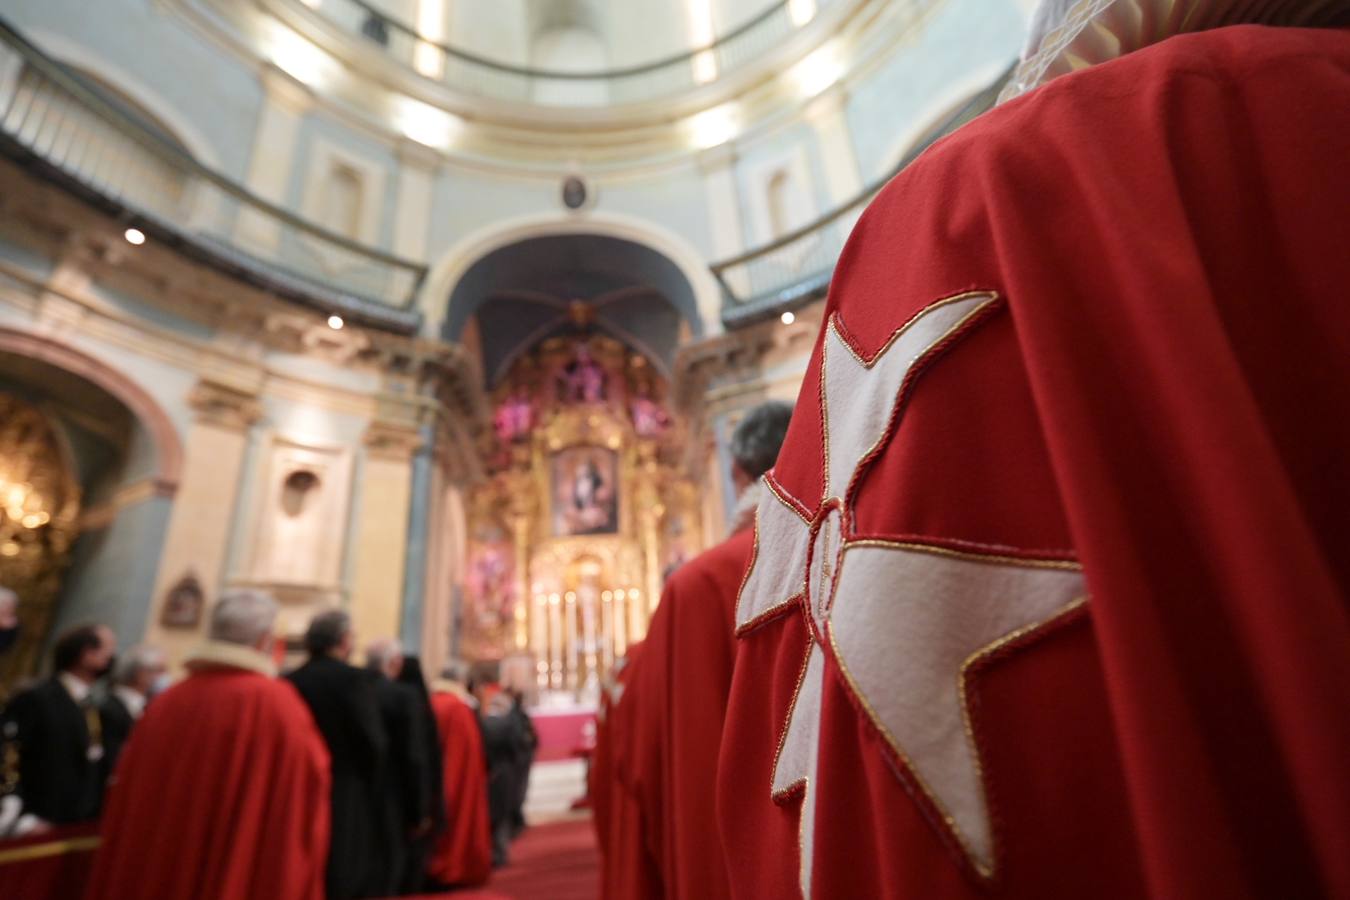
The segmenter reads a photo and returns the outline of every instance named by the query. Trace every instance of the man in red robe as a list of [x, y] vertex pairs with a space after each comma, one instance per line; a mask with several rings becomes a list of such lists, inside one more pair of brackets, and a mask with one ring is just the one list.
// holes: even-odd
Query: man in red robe
[[[729, 896], [728, 865], [715, 826], [714, 790], [720, 742], [735, 653], [733, 607], [753, 546], [753, 513], [761, 490], [757, 480], [775, 463], [792, 413], [790, 404], [770, 401], [749, 411], [736, 428], [729, 446], [733, 481], [741, 494], [730, 539], [680, 566], [669, 578], [643, 644], [643, 651], [626, 680], [624, 703], [632, 706], [631, 732], [627, 736], [626, 778], [615, 790], [629, 793], [637, 808], [624, 828], [624, 840], [649, 857], [661, 897], [705, 900]], [[615, 885], [610, 894], [624, 896]]]
[[437, 837], [428, 864], [428, 876], [438, 884], [445, 886], [479, 885], [489, 880], [492, 864], [492, 846], [487, 794], [487, 771], [479, 725], [467, 691], [454, 670], [449, 670], [446, 677], [434, 683], [431, 703], [436, 722], [443, 764], [443, 782], [447, 815], [446, 827]]
[[276, 678], [271, 658], [272, 632], [277, 606], [269, 596], [254, 591], [225, 593], [212, 610], [208, 641], [187, 659], [188, 677], [150, 703], [123, 753], [109, 797], [87, 900], [258, 900], [322, 900], [329, 833], [329, 760], [325, 745], [306, 706], [290, 684]]
[[[822, 329], [783, 451], [757, 515], [758, 547], [735, 613], [740, 642], [719, 772], [718, 815], [736, 897], [1227, 898], [1350, 896], [1350, 603], [1350, 480], [1342, 472], [1350, 453], [1350, 171], [1350, 31], [1239, 25], [1185, 34], [1048, 82], [942, 140], [884, 189], [858, 223], [834, 273]], [[1326, 15], [1337, 3], [1076, 2], [1069, 19], [1053, 24], [1016, 78], [1018, 86], [1158, 37], [1169, 25], [1216, 26], [1226, 11]]]
[[638, 755], [635, 742], [638, 715], [650, 711], [650, 705], [638, 703], [629, 689], [646, 647], [644, 641], [628, 645], [624, 669], [616, 676], [616, 684], [604, 707], [605, 717], [597, 736], [597, 754], [591, 775], [596, 830], [601, 858], [601, 900], [629, 900], [661, 896], [659, 853], [650, 845], [651, 831], [643, 827], [643, 812], [633, 776]]

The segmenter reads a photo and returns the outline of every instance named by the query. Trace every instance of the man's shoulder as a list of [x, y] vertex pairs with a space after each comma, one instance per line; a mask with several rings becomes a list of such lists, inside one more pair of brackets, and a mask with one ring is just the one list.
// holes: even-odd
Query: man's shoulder
[[285, 678], [299, 685], [318, 684], [344, 685], [369, 681], [369, 673], [336, 659], [324, 657], [311, 659], [287, 674]]
[[30, 684], [11, 698], [7, 707], [11, 712], [23, 712], [51, 713], [59, 709], [78, 706], [56, 678], [52, 675]]
[[747, 528], [739, 531], [680, 566], [671, 574], [669, 582], [673, 590], [677, 592], [683, 588], [695, 586], [703, 587], [705, 580], [710, 579], [718, 583], [739, 579], [748, 563], [755, 545], [754, 528]]

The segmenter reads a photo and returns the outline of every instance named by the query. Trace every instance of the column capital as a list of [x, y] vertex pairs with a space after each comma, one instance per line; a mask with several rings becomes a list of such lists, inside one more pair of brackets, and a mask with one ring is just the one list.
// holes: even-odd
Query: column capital
[[734, 144], [729, 142], [702, 151], [697, 154], [696, 159], [700, 171], [705, 173], [732, 166], [739, 158]]
[[368, 455], [372, 458], [408, 462], [422, 448], [423, 440], [420, 430], [415, 423], [394, 422], [379, 420], [374, 420], [368, 425], [363, 437], [363, 441]]
[[444, 160], [443, 154], [421, 143], [400, 136], [395, 146], [395, 154], [400, 163], [409, 166], [424, 170], [429, 174], [434, 174], [439, 168]]
[[273, 63], [265, 63], [261, 68], [259, 79], [268, 100], [298, 116], [308, 111], [315, 101], [315, 95], [309, 87]]
[[261, 405], [255, 393], [214, 381], [202, 378], [192, 389], [188, 397], [188, 403], [197, 422], [244, 432], [262, 417]]

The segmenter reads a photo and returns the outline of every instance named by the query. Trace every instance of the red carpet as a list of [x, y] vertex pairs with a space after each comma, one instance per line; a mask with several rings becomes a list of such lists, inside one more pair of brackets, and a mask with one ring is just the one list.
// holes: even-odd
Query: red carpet
[[592, 822], [587, 819], [529, 827], [512, 846], [509, 866], [495, 871], [489, 884], [483, 888], [426, 896], [419, 900], [595, 900], [599, 895], [599, 859]]

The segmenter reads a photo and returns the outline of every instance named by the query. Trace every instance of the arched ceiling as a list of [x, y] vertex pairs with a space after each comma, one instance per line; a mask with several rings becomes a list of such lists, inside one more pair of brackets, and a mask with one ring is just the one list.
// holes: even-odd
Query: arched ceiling
[[471, 318], [476, 318], [486, 377], [494, 383], [517, 356], [547, 337], [591, 327], [626, 343], [668, 374], [684, 321], [695, 335], [702, 333], [693, 289], [678, 267], [661, 253], [635, 242], [598, 234], [567, 234], [528, 239], [494, 250], [475, 262], [452, 290], [444, 332], [446, 339], [459, 340]]

